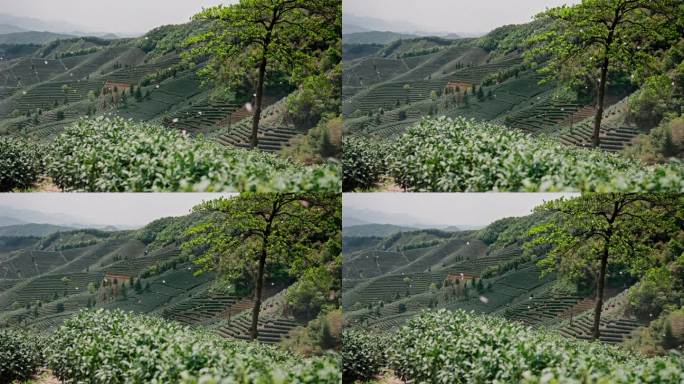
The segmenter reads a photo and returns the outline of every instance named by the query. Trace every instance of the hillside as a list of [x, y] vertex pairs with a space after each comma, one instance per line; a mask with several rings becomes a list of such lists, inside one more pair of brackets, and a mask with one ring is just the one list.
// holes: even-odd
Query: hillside
[[[253, 301], [249, 292], [235, 289], [216, 289], [216, 275], [212, 273], [196, 274], [198, 267], [180, 250], [178, 240], [185, 229], [203, 220], [203, 215], [195, 215], [158, 220], [137, 231], [104, 232], [95, 230], [62, 231], [45, 237], [0, 237], [0, 327], [18, 327], [43, 331], [53, 330], [65, 320], [80, 310], [88, 308], [120, 309], [154, 315], [183, 324], [210, 328], [218, 335], [234, 339], [249, 339], [249, 317]], [[287, 338], [290, 331], [306, 324], [307, 320], [295, 316], [286, 308], [285, 295], [288, 287], [295, 282], [288, 277], [269, 278], [264, 296], [266, 300], [260, 322], [260, 341], [275, 344]]]
[[50, 32], [28, 31], [20, 32], [4, 33], [0, 34], [0, 44], [11, 44], [15, 45], [32, 44], [37, 44], [42, 45], [60, 39], [66, 39], [76, 37], [72, 35], [60, 34]]
[[[10, 44], [0, 44], [0, 138], [3, 148], [17, 148], [1, 156], [9, 157], [16, 174], [0, 175], [0, 191], [27, 189], [100, 192], [141, 191], [185, 191], [302, 190], [337, 191], [342, 128], [340, 115], [341, 43], [341, 3], [327, 0], [318, 4], [299, 4], [277, 15], [277, 34], [288, 34], [286, 39], [276, 38], [262, 23], [253, 23], [248, 14], [258, 6], [247, 1], [201, 10], [185, 24], [159, 26], [139, 37], [119, 38], [110, 35], [63, 38], [39, 45], [9, 38]], [[77, 169], [90, 166], [90, 150], [100, 159], [107, 158], [96, 172], [82, 172]], [[233, 10], [238, 10], [244, 22], [238, 30], [224, 27]], [[252, 45], [267, 34], [275, 45], [261, 55]], [[254, 38], [229, 39], [219, 35], [219, 31], [254, 34]], [[115, 149], [134, 151], [129, 142], [139, 143], [147, 154], [125, 155]], [[306, 14], [307, 28], [293, 27]], [[151, 166], [165, 169], [147, 173]], [[63, 150], [80, 156], [62, 156]], [[125, 172], [119, 177], [112, 177], [111, 172]], [[297, 48], [287, 42], [299, 39]], [[270, 7], [279, 8], [281, 3], [270, 3]], [[114, 130], [122, 135], [107, 135]], [[139, 162], [130, 163], [131, 156]]]
[[[345, 136], [348, 140], [349, 164], [344, 166], [357, 170], [367, 166], [370, 185], [357, 189], [386, 188], [388, 178], [402, 187], [417, 191], [463, 191], [452, 187], [414, 187], [393, 173], [392, 168], [402, 169], [407, 164], [373, 161], [373, 156], [366, 156], [367, 164], [358, 155], [365, 149], [385, 159], [402, 150], [412, 153], [413, 147], [396, 143], [402, 138], [410, 142], [409, 128], [418, 127], [425, 117], [437, 125], [442, 116], [458, 122], [474, 121], [529, 136], [529, 143], [548, 142], [560, 152], [551, 157], [561, 157], [566, 148], [593, 149], [592, 135], [597, 108], [596, 85], [589, 79], [569, 84], [551, 72], [541, 71], [552, 56], [549, 52], [544, 60], [534, 61], [529, 39], [553, 25], [545, 18], [527, 24], [503, 26], [479, 38], [446, 39], [431, 37], [398, 40], [380, 47], [373, 45], [345, 45], [342, 110], [345, 120]], [[677, 172], [682, 173], [677, 161], [682, 158], [682, 143], [678, 134], [681, 124], [681, 103], [676, 95], [681, 93], [682, 56], [678, 53], [684, 43], [680, 40], [650, 53], [658, 62], [643, 79], [616, 69], [606, 87], [601, 124], [599, 149], [604, 153], [614, 153], [641, 168], [646, 165], [674, 163]], [[472, 137], [472, 142], [463, 140], [443, 145], [466, 144], [428, 155], [431, 160], [440, 155], [438, 163], [448, 163], [458, 148], [482, 147], [481, 141]], [[480, 153], [498, 151], [489, 147], [467, 154], [463, 164], [478, 163]], [[423, 170], [432, 168], [427, 159], [405, 160]], [[435, 171], [428, 179], [452, 177]], [[467, 174], [477, 170], [451, 168], [453, 172]], [[438, 146], [428, 145], [424, 139], [426, 151], [435, 151]], [[374, 143], [385, 144], [388, 153], [382, 152]], [[426, 137], [438, 139], [442, 133], [432, 132]], [[566, 182], [565, 188], [583, 189]], [[543, 152], [529, 146], [525, 152]], [[475, 191], [489, 191], [488, 187], [475, 187]], [[673, 145], [668, 146], [658, 139], [663, 137]], [[548, 173], [548, 177], [562, 178], [562, 175]], [[595, 156], [588, 152], [580, 157]], [[512, 182], [504, 179], [502, 184]]]
[[0, 226], [0, 237], [27, 237], [34, 236], [41, 237], [49, 235], [56, 232], [73, 230], [75, 228], [48, 224], [42, 224], [31, 223], [27, 224], [11, 225], [4, 226]]
[[21, 32], [25, 32], [26, 30], [17, 26], [9, 24], [0, 24], [0, 34], [4, 35], [5, 34], [16, 33]]
[[684, 367], [680, 352], [684, 345], [682, 294], [684, 282], [681, 272], [684, 265], [684, 232], [680, 216], [684, 211], [684, 201], [679, 194], [611, 194], [589, 194], [539, 201], [528, 216], [501, 218], [478, 230], [455, 232], [428, 230], [398, 233], [385, 237], [345, 237], [343, 241], [343, 304], [345, 324], [343, 359], [345, 383], [403, 382], [470, 382], [533, 383], [581, 381], [589, 375], [607, 383], [679, 383], [684, 376]]
[[[497, 45], [516, 30], [502, 36], [496, 31], [479, 39], [440, 40], [428, 38], [419, 38], [389, 44], [377, 52], [345, 62], [343, 110], [346, 118], [345, 129], [351, 134], [375, 138], [390, 138], [402, 134], [406, 128], [427, 116], [443, 115], [453, 117], [461, 116], [495, 122], [536, 135], [545, 134], [555, 136], [565, 144], [588, 145], [588, 129], [592, 116], [592, 99], [560, 88], [553, 82], [540, 85], [541, 75], [523, 63], [522, 50], [501, 51]], [[631, 139], [646, 131], [625, 122], [627, 115], [626, 99], [635, 89], [628, 87], [615, 87], [609, 93], [610, 106], [606, 112], [604, 150], [617, 151], [629, 145]]]
[[345, 44], [380, 44], [385, 45], [393, 42], [397, 40], [416, 38], [416, 35], [408, 34], [404, 34], [388, 31], [367, 31], [363, 32], [344, 33], [343, 38]]
[[[451, 310], [460, 309], [499, 316], [511, 321], [518, 321], [530, 326], [550, 328], [564, 336], [579, 339], [587, 339], [590, 335], [590, 322], [594, 299], [592, 291], [570, 288], [554, 273], [543, 276], [537, 263], [544, 254], [540, 252], [526, 253], [523, 248], [527, 231], [545, 217], [536, 214], [526, 217], [500, 220], [481, 230], [456, 232], [426, 231], [405, 232], [384, 238], [345, 238], [343, 286], [343, 305], [345, 312], [345, 322], [348, 327], [360, 327], [380, 332], [394, 330], [422, 311], [443, 308]], [[649, 324], [631, 315], [625, 314], [627, 291], [634, 280], [614, 278], [609, 281], [608, 299], [601, 325], [603, 331], [601, 340], [607, 343], [623, 343], [630, 339], [633, 331]]]
[[[4, 62], [0, 69], [0, 133], [46, 140], [51, 140], [79, 118], [103, 114], [113, 114], [138, 121], [157, 122], [172, 130], [185, 131], [193, 135], [206, 135], [225, 145], [239, 145], [247, 139], [240, 123], [251, 115], [243, 106], [250, 98], [236, 93], [220, 100], [213, 100], [213, 86], [204, 87], [195, 72], [182, 63], [178, 48], [194, 29], [202, 27], [194, 24], [164, 27], [137, 39], [106, 40], [97, 38], [63, 38], [43, 46], [37, 51]], [[264, 140], [264, 149], [276, 151], [299, 132], [293, 127], [285, 125], [281, 127], [273, 126], [274, 141]], [[275, 87], [269, 91], [269, 103], [274, 104], [294, 90], [288, 87]], [[268, 124], [280, 124], [279, 116], [268, 109]], [[15, 41], [8, 35], [7, 41], [17, 45], [26, 43]], [[137, 94], [130, 94], [131, 87], [138, 88]]]
[[403, 232], [415, 230], [415, 228], [413, 228], [388, 224], [357, 224], [353, 225], [345, 226], [344, 231], [346, 237], [385, 237], [393, 234], [397, 232]]
[[[191, 66], [181, 58], [184, 42], [190, 35], [206, 28], [203, 23], [193, 22], [189, 24], [160, 27], [139, 38], [107, 40], [93, 37], [70, 38], [60, 35], [52, 35], [40, 41], [22, 38], [21, 34], [0, 36], [0, 44], [12, 44], [16, 48], [36, 43], [45, 44], [35, 52], [28, 51], [19, 57], [12, 57], [0, 65], [0, 135], [12, 135], [49, 140], [80, 118], [104, 114], [112, 114], [136, 121], [155, 122], [175, 131], [182, 131], [194, 136], [206, 136], [223, 145], [241, 147], [247, 146], [251, 111], [244, 105], [251, 100], [249, 90], [243, 87], [218, 97], [216, 87], [209, 83], [205, 84], [196, 72], [207, 63], [198, 62]], [[297, 89], [282, 82], [268, 86], [266, 104], [267, 108], [263, 111], [261, 147], [264, 151], [277, 152], [297, 136], [306, 134], [310, 127], [292, 122], [286, 110], [285, 99]]]

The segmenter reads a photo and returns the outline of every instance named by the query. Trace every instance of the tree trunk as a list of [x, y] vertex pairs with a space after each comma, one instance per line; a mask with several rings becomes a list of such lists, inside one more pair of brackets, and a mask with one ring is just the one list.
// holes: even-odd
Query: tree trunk
[[265, 74], [267, 64], [267, 60], [265, 54], [264, 54], [259, 67], [256, 93], [254, 113], [252, 125], [252, 130], [251, 134], [250, 143], [252, 149], [256, 149], [258, 145], [258, 137], [259, 125], [262, 109], [263, 93]]
[[596, 302], [595, 308], [594, 321], [592, 329], [592, 340], [598, 340], [600, 336], [599, 328], [602, 308], [604, 295], [605, 280], [608, 258], [609, 243], [607, 240], [604, 245], [601, 261], [600, 270], [597, 283]]
[[254, 305], [252, 316], [252, 320], [250, 332], [250, 336], [253, 341], [257, 340], [258, 334], [258, 323], [261, 304], [263, 287], [264, 273], [267, 253], [266, 252], [266, 244], [264, 244], [262, 248], [261, 254], [259, 260]]
[[599, 137], [604, 108], [605, 89], [606, 89], [608, 67], [609, 65], [609, 60], [606, 55], [603, 62], [601, 67], [600, 82], [598, 87], [597, 104], [597, 108], [594, 123], [594, 127], [592, 139], [592, 143], [593, 147], [598, 148], [600, 144], [600, 139]]

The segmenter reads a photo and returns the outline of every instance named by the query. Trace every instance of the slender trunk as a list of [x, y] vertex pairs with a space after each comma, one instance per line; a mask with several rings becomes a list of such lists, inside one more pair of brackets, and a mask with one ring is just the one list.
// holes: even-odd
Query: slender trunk
[[263, 287], [264, 273], [267, 253], [266, 248], [266, 243], [264, 243], [261, 252], [259, 260], [257, 276], [255, 295], [254, 306], [252, 314], [252, 320], [250, 332], [250, 336], [252, 340], [257, 340], [258, 334], [258, 323], [261, 304]]
[[254, 115], [253, 117], [252, 128], [250, 143], [252, 149], [256, 149], [258, 144], [258, 137], [259, 125], [262, 109], [263, 93], [265, 74], [267, 63], [266, 55], [264, 54], [260, 64], [259, 69], [256, 93]]
[[604, 295], [605, 280], [608, 258], [609, 246], [609, 242], [605, 241], [601, 258], [600, 270], [597, 283], [596, 302], [595, 309], [593, 326], [592, 331], [592, 340], [598, 340], [600, 336], [599, 328]]
[[600, 81], [598, 85], [597, 108], [595, 117], [593, 134], [592, 139], [592, 146], [598, 148], [600, 144], [600, 139], [599, 137], [604, 108], [605, 89], [606, 89], [608, 67], [609, 65], [609, 60], [607, 56], [606, 56], [601, 66]]

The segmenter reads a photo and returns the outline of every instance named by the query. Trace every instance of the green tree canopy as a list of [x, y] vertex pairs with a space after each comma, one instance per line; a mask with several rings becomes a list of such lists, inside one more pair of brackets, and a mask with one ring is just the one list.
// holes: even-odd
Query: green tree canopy
[[648, 258], [659, 236], [663, 233], [676, 230], [674, 211], [681, 206], [681, 199], [679, 195], [606, 193], [607, 194], [586, 194], [576, 198], [553, 200], [538, 207], [535, 211], [552, 213], [548, 219], [532, 228], [528, 234], [534, 238], [525, 244], [526, 248], [549, 249], [545, 257], [539, 262], [545, 271], [559, 270], [567, 277], [580, 277], [586, 274], [593, 276], [596, 283], [596, 300], [592, 338], [598, 339], [600, 318], [601, 314], [606, 276], [609, 263], [626, 266], [635, 274], [639, 274], [659, 261]]
[[[189, 38], [187, 42], [191, 47], [187, 56], [191, 58], [209, 58], [207, 64], [199, 73], [217, 82], [219, 86], [232, 87], [245, 84], [249, 78], [254, 77], [255, 103], [251, 137], [251, 147], [257, 147], [259, 122], [262, 109], [265, 82], [267, 78], [267, 73], [282, 72], [290, 74], [291, 80], [295, 81], [304, 77], [316, 68], [316, 63], [329, 46], [339, 41], [341, 33], [341, 0], [241, 0], [237, 4], [229, 6], [219, 6], [206, 9], [194, 17], [195, 20], [211, 21], [210, 27], [205, 31]], [[257, 76], [251, 76], [255, 70]]]
[[554, 79], [559, 78], [565, 84], [576, 86], [580, 85], [589, 86], [597, 90], [594, 129], [592, 141], [596, 148], [600, 143], [599, 135], [604, 105], [605, 92], [609, 73], [617, 72], [641, 74], [647, 72], [649, 66], [657, 60], [654, 53], [664, 47], [668, 46], [680, 37], [684, 7], [680, 0], [584, 0], [576, 5], [553, 8], [537, 15], [537, 19], [545, 19], [549, 21], [549, 25], [533, 35], [529, 42], [535, 47], [527, 52], [527, 59], [542, 65], [542, 72]]
[[217, 271], [227, 283], [233, 284], [246, 278], [253, 283], [255, 303], [252, 316], [251, 338], [257, 339], [257, 328], [267, 264], [276, 263], [287, 265], [289, 275], [296, 278], [311, 268], [331, 261], [339, 252], [324, 252], [330, 247], [329, 240], [338, 235], [341, 227], [341, 199], [339, 195], [313, 194], [280, 194], [246, 193], [232, 198], [209, 201], [195, 207], [194, 211], [208, 213], [206, 221], [189, 229], [187, 233], [190, 239], [183, 245], [183, 249], [199, 251], [201, 255], [194, 261], [201, 266], [200, 272]]

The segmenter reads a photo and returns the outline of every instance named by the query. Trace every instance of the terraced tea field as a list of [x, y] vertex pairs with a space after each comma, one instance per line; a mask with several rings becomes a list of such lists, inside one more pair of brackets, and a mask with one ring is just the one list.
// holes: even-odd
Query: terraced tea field
[[11, 290], [7, 291], [0, 296], [0, 308], [7, 309], [15, 303], [22, 305], [22, 306], [39, 300], [43, 302], [48, 302], [57, 298], [79, 293], [86, 292], [89, 284], [93, 283], [98, 287], [105, 273], [97, 272], [91, 273], [51, 274], [44, 276], [38, 277], [22, 284], [18, 284]]
[[[244, 106], [250, 99], [245, 96], [226, 95], [216, 99], [213, 84], [204, 84], [194, 68], [190, 71], [177, 52], [159, 54], [143, 51], [138, 45], [125, 41], [102, 45], [65, 40], [40, 52], [42, 57], [29, 56], [3, 61], [0, 67], [0, 133], [51, 141], [79, 118], [110, 114], [137, 121], [150, 121], [162, 124], [170, 129], [209, 137], [224, 145], [249, 148], [252, 114]], [[291, 139], [306, 132], [283, 118], [287, 112], [281, 107], [264, 110], [259, 149], [270, 152], [277, 152], [288, 145]], [[267, 91], [266, 107], [295, 89], [282, 83]], [[277, 114], [280, 120], [268, 121], [272, 114]], [[196, 68], [201, 68], [207, 63], [199, 62]], [[131, 86], [136, 88], [136, 93], [130, 93]]]
[[[357, 245], [343, 254], [342, 302], [347, 326], [386, 332], [401, 326], [410, 318], [426, 310], [442, 308], [492, 314], [533, 327], [551, 328], [565, 336], [580, 339], [590, 339], [592, 315], [595, 304], [593, 293], [561, 293], [554, 290], [558, 277], [556, 273], [543, 274], [537, 259], [526, 253], [518, 242], [509, 240], [505, 242], [488, 244], [478, 237], [478, 232], [455, 232], [441, 243], [402, 251], [396, 250], [405, 245], [425, 241], [425, 232], [417, 231], [377, 240], [370, 238], [366, 242], [356, 237], [344, 240]], [[610, 286], [606, 292], [603, 319], [601, 323], [601, 341], [620, 344], [630, 338], [631, 332], [644, 324], [624, 314], [625, 300], [624, 288]]]
[[[273, 317], [260, 319], [258, 327], [258, 340], [263, 343], [274, 344], [278, 343], [283, 339], [295, 328], [302, 325], [293, 320], [279, 317]], [[251, 326], [250, 320], [245, 316], [239, 316], [229, 322], [229, 325], [218, 329], [218, 333], [222, 336], [236, 339], [249, 340], [249, 330]]]
[[[585, 147], [590, 146], [594, 112], [593, 101], [581, 101], [578, 95], [561, 88], [553, 81], [542, 82], [543, 76], [528, 67], [517, 52], [502, 57], [482, 49], [471, 41], [457, 41], [430, 54], [407, 57], [400, 56], [404, 50], [410, 52], [413, 46], [425, 42], [420, 38], [395, 43], [379, 51], [346, 63], [344, 67], [342, 108], [347, 132], [373, 139], [391, 139], [403, 134], [407, 128], [428, 116], [466, 117], [484, 121], [492, 121], [510, 128], [535, 135], [546, 135], [557, 138], [562, 144]], [[644, 132], [630, 123], [624, 123], [627, 110], [623, 102], [617, 104], [617, 99], [624, 97], [624, 91], [610, 90], [607, 102], [606, 118], [613, 116], [623, 121], [604, 121], [601, 148], [607, 151], [616, 152], [628, 147], [635, 136]]]
[[151, 255], [138, 257], [124, 260], [115, 263], [104, 268], [107, 273], [117, 275], [136, 277], [148, 269], [165, 261], [171, 261], [180, 254], [180, 250], [174, 247], [168, 247], [168, 248], [155, 252]]

